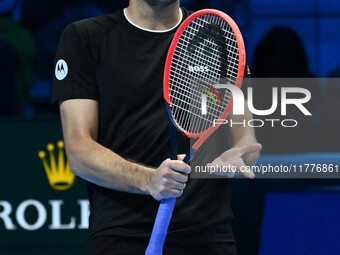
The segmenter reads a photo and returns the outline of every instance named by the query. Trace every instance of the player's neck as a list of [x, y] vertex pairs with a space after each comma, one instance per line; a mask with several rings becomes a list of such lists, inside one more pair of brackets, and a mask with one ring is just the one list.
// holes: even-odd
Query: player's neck
[[169, 29], [173, 27], [178, 23], [181, 16], [179, 6], [179, 1], [174, 1], [168, 4], [163, 3], [159, 3], [159, 1], [145, 0], [130, 0], [129, 6], [126, 10], [126, 13], [129, 19], [135, 24], [141, 27], [152, 30], [165, 30]]

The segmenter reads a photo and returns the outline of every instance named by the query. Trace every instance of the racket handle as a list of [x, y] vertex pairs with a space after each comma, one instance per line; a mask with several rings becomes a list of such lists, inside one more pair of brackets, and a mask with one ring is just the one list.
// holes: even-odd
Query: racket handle
[[184, 163], [189, 164], [195, 152], [194, 148], [193, 150], [192, 148], [189, 152], [189, 154], [188, 152], [183, 160], [183, 162], [186, 162]]
[[163, 250], [163, 247], [168, 229], [172, 214], [176, 200], [176, 198], [169, 198], [167, 199], [163, 199], [160, 204], [154, 225], [150, 240], [148, 246], [146, 250], [145, 255], [161, 255]]
[[[154, 225], [150, 240], [147, 248], [144, 255], [162, 255], [163, 247], [165, 240], [168, 228], [170, 223], [176, 200], [176, 198], [169, 198], [167, 199], [163, 199], [160, 204]], [[191, 149], [187, 154], [183, 161], [188, 164], [190, 161], [195, 151], [195, 150]]]

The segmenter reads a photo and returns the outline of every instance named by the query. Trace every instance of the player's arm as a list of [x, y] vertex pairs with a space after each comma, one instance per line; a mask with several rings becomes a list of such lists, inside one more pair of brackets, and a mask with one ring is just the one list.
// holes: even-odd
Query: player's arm
[[249, 152], [244, 155], [243, 158], [246, 165], [255, 165], [260, 155], [260, 151], [262, 147], [257, 142], [255, 135], [254, 128], [249, 126], [248, 123], [249, 120], [253, 119], [252, 113], [249, 110], [247, 101], [246, 99], [244, 107], [245, 111], [244, 115], [236, 115], [230, 114], [228, 119], [232, 119], [234, 123], [241, 123], [245, 122], [245, 126], [237, 124], [238, 125], [233, 125], [230, 129], [232, 148], [242, 148], [251, 146]]
[[[248, 126], [247, 124], [250, 119], [252, 119], [252, 114], [249, 110], [247, 105], [247, 101], [245, 101], [245, 115], [234, 115], [231, 113], [228, 118], [229, 122], [233, 121], [233, 125], [230, 129], [232, 148], [228, 150], [223, 153], [218, 157], [209, 165], [230, 166], [236, 167], [237, 170], [241, 171], [241, 174], [248, 178], [254, 178], [255, 176], [253, 172], [249, 171], [243, 171], [246, 165], [252, 165], [256, 163], [259, 157], [260, 151], [262, 148], [261, 144], [257, 143], [255, 136], [254, 128]], [[221, 175], [225, 175], [229, 177], [233, 177], [236, 173], [232, 171], [228, 171], [230, 172], [216, 173], [214, 174]], [[245, 121], [245, 126], [242, 124], [234, 124], [237, 123], [244, 123]]]
[[156, 169], [144, 166], [127, 160], [121, 157], [112, 151], [100, 145], [97, 141], [99, 117], [99, 106], [97, 101], [85, 99], [75, 99], [73, 100], [67, 100], [60, 103], [60, 108], [63, 131], [68, 159], [71, 170], [78, 176], [90, 182], [106, 188], [120, 191], [151, 195], [158, 200], [170, 197], [178, 197], [183, 193], [190, 170], [189, 166], [180, 160], [166, 160]]

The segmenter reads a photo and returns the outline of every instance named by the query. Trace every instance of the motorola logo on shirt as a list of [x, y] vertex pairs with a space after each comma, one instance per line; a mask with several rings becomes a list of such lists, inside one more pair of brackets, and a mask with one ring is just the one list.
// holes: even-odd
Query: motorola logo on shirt
[[67, 76], [68, 72], [68, 66], [66, 62], [62, 59], [61, 59], [56, 63], [55, 74], [56, 78], [60, 81], [64, 79]]

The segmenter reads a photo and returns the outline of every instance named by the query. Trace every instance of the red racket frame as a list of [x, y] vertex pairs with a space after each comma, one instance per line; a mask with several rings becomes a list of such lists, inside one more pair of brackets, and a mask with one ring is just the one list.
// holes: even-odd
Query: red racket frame
[[[211, 14], [218, 16], [223, 19], [227, 21], [234, 33], [237, 41], [239, 52], [239, 67], [235, 86], [240, 88], [242, 84], [242, 79], [244, 75], [245, 64], [246, 60], [245, 49], [243, 38], [240, 31], [238, 27], [231, 17], [224, 13], [218, 10], [212, 9], [204, 9], [199, 11], [198, 11], [190, 16], [181, 24], [176, 33], [173, 39], [169, 49], [167, 57], [165, 66], [163, 84], [163, 88], [164, 98], [169, 105], [170, 111], [171, 109], [170, 84], [170, 72], [173, 58], [176, 47], [179, 40], [185, 29], [192, 21], [200, 16], [204, 15]], [[174, 121], [173, 121], [177, 128], [189, 138], [199, 139], [195, 143], [192, 148], [193, 150], [197, 150], [201, 145], [221, 124], [217, 124], [200, 133], [192, 134], [185, 130], [178, 124], [174, 115], [171, 110], [172, 115]], [[218, 119], [226, 119], [232, 108], [233, 102], [233, 98], [232, 96], [226, 108]]]

